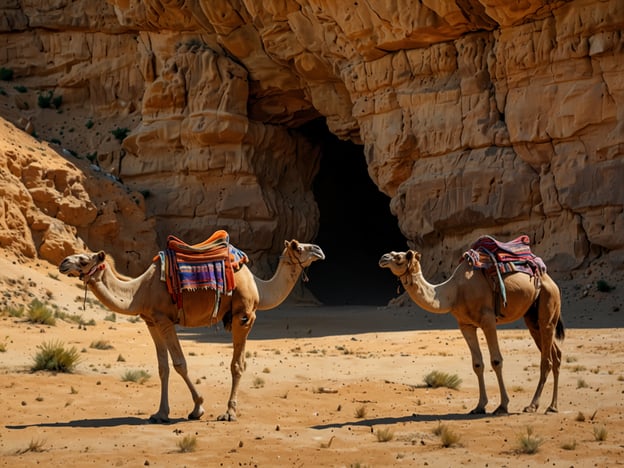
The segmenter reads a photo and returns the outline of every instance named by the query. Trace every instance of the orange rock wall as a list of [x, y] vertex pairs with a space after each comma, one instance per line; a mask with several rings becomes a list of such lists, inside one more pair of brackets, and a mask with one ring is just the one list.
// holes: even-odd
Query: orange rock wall
[[[482, 233], [508, 238], [524, 232], [532, 237], [536, 249], [553, 269], [568, 270], [605, 254], [615, 268], [624, 264], [624, 112], [624, 3], [618, 0], [526, 1], [475, 0], [448, 2], [425, 0], [346, 2], [325, 0], [215, 1], [110, 0], [106, 4], [92, 0], [68, 1], [12, 0], [0, 12], [0, 66], [10, 66], [22, 83], [63, 94], [66, 104], [86, 109], [94, 119], [125, 123], [131, 131], [120, 147], [109, 137], [90, 135], [73, 143], [88, 152], [97, 147], [100, 167], [120, 177], [126, 186], [145, 195], [146, 216], [154, 219], [159, 237], [171, 231], [197, 242], [213, 229], [225, 227], [242, 248], [258, 254], [279, 248], [284, 238], [312, 239], [318, 227], [318, 212], [310, 189], [319, 162], [319, 147], [295, 129], [316, 117], [325, 117], [330, 132], [363, 145], [370, 177], [391, 199], [390, 205], [409, 244], [424, 250], [423, 264], [447, 272], [460, 250]], [[27, 117], [37, 125], [38, 110]]]

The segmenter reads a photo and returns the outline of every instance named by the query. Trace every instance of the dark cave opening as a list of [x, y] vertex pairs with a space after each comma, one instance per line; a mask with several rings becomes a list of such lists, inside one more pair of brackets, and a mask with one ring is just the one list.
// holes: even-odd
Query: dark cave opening
[[407, 243], [398, 226], [398, 220], [390, 211], [390, 198], [379, 190], [369, 177], [362, 146], [341, 140], [329, 132], [324, 122], [317, 122], [306, 127], [306, 134], [323, 144], [319, 171], [313, 183], [313, 192], [320, 211], [320, 224], [318, 234], [314, 242], [322, 248], [326, 256], [324, 261], [314, 263], [309, 270], [310, 281], [306, 286], [324, 305], [386, 305], [397, 293], [398, 280], [389, 271], [378, 266], [379, 257], [390, 250], [406, 250]]

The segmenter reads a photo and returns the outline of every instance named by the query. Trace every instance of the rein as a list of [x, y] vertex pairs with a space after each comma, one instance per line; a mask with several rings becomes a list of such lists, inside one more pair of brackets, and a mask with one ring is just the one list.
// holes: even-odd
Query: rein
[[89, 272], [85, 274], [81, 274], [81, 279], [83, 280], [85, 292], [83, 303], [83, 310], [87, 311], [86, 310], [86, 305], [88, 288], [88, 284], [92, 277], [97, 271], [101, 271], [105, 269], [105, 264], [101, 262], [101, 264], [94, 266]]

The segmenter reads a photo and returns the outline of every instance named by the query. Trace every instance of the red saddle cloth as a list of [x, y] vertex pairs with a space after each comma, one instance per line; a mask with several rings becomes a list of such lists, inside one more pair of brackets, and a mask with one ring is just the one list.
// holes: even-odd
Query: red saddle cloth
[[223, 230], [218, 230], [206, 240], [198, 244], [190, 245], [172, 235], [168, 236], [166, 250], [158, 253], [163, 266], [160, 277], [166, 281], [168, 291], [179, 308], [182, 308], [182, 292], [203, 289], [213, 289], [218, 295], [229, 294], [236, 288], [234, 273], [249, 261], [247, 255], [229, 243], [229, 234]]
[[496, 268], [502, 273], [507, 273], [519, 271], [526, 273], [532, 276], [539, 275], [546, 272], [546, 266], [540, 257], [538, 257], [531, 252], [530, 245], [530, 238], [526, 235], [522, 235], [508, 242], [501, 242], [490, 236], [482, 236], [473, 243], [470, 250], [466, 251], [462, 256], [462, 260], [467, 260], [475, 269], [485, 269], [488, 273], [496, 274]]

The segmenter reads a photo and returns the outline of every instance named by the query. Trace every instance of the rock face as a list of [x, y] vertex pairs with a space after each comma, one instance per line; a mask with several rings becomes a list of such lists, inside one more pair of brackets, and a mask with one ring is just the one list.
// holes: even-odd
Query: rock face
[[[40, 138], [57, 138], [77, 152], [94, 155], [101, 168], [119, 177], [128, 188], [145, 195], [145, 208], [160, 241], [171, 231], [189, 241], [200, 241], [216, 228], [228, 229], [237, 245], [259, 258], [279, 250], [285, 237], [311, 241], [317, 231], [319, 215], [311, 189], [321, 155], [321, 143], [307, 137], [302, 125], [322, 116], [333, 134], [363, 146], [370, 177], [391, 199], [390, 205], [409, 244], [423, 251], [428, 273], [449, 270], [461, 251], [481, 233], [507, 238], [529, 233], [537, 251], [553, 270], [570, 270], [605, 255], [615, 268], [624, 264], [624, 39], [624, 4], [619, 0], [535, 0], [516, 2], [474, 0], [449, 2], [422, 0], [349, 2], [312, 0], [176, 2], [157, 0], [68, 1], [9, 0], [0, 10], [0, 66], [13, 71], [13, 80], [31, 91], [0, 96], [0, 109], [8, 119], [26, 118]], [[69, 110], [58, 116], [38, 107], [34, 90], [61, 95]], [[92, 122], [99, 133], [77, 124], [72, 135], [67, 132], [70, 114]], [[122, 145], [110, 134], [114, 129], [129, 131]]]
[[131, 274], [140, 274], [146, 262], [150, 261], [156, 249], [156, 239], [152, 221], [146, 219], [144, 203], [140, 194], [128, 192], [119, 182], [89, 168], [85, 161], [76, 160], [76, 165], [70, 163], [49, 146], [22, 132], [4, 119], [0, 119], [2, 138], [0, 145], [0, 247], [21, 259], [41, 258], [57, 265], [64, 257], [77, 251], [104, 249], [108, 252], [115, 251], [118, 268]]

